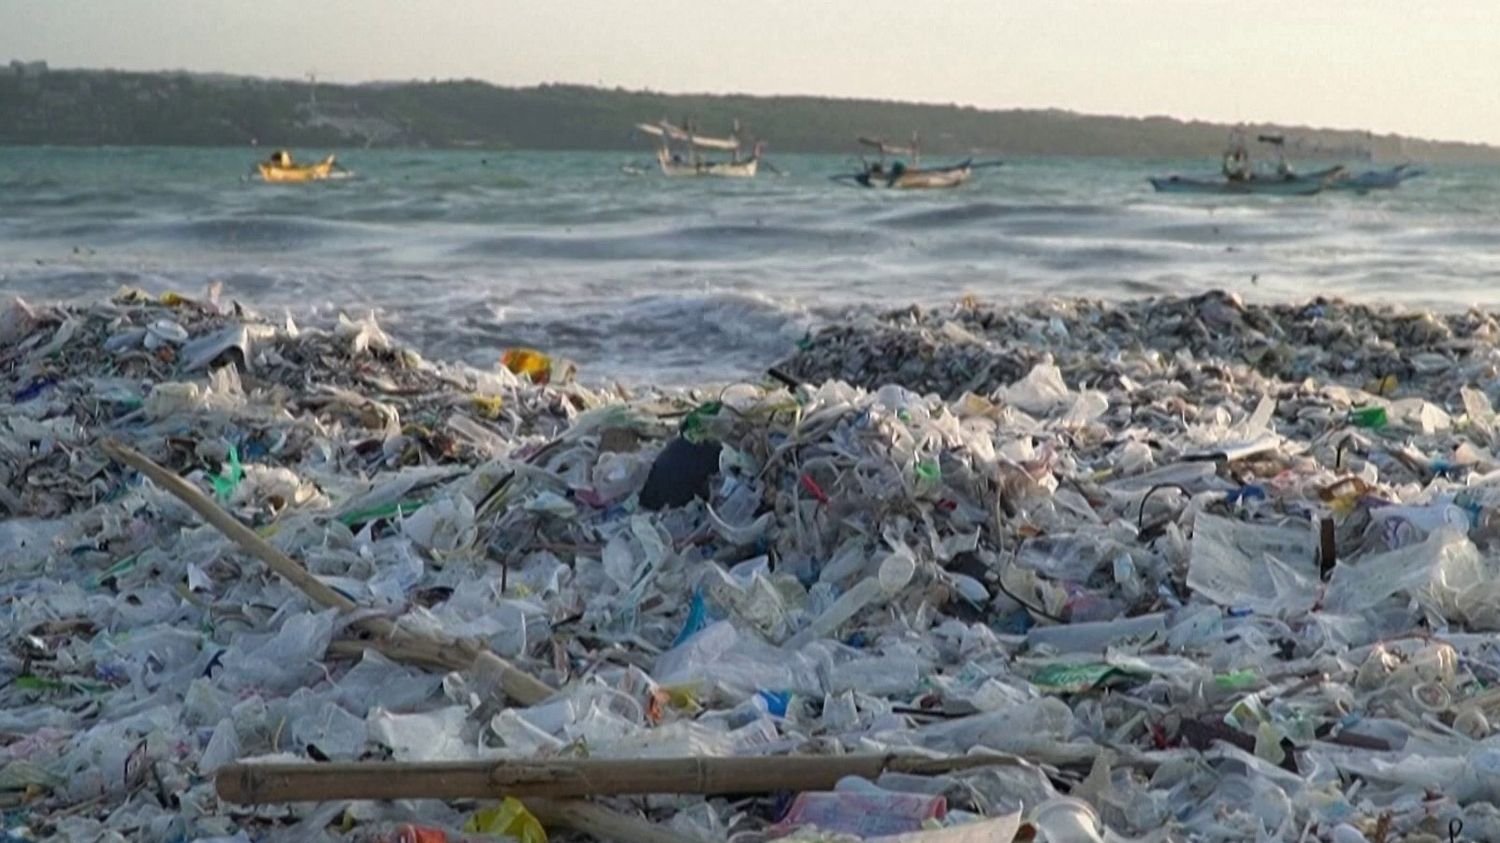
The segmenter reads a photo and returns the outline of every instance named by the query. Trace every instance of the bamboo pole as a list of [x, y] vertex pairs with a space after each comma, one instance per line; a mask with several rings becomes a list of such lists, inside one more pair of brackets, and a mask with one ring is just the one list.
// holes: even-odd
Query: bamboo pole
[[[354, 601], [320, 581], [298, 562], [259, 536], [177, 474], [159, 465], [144, 455], [118, 442], [106, 441], [100, 445], [106, 455], [135, 469], [188, 506], [205, 521], [302, 591], [316, 603], [347, 613], [358, 607]], [[518, 669], [496, 654], [469, 641], [414, 635], [403, 630], [386, 617], [372, 617], [359, 620], [354, 626], [362, 631], [390, 642], [410, 641], [413, 648], [451, 653], [452, 663], [473, 667], [483, 676], [495, 682], [507, 695], [524, 705], [532, 705], [549, 697], [556, 691], [541, 681]], [[403, 646], [391, 647], [392, 652], [402, 652]], [[373, 648], [382, 649], [382, 645], [371, 642]]]
[[834, 756], [704, 757], [637, 759], [522, 760], [450, 762], [231, 763], [218, 770], [215, 785], [220, 798], [243, 805], [306, 801], [493, 798], [501, 796], [559, 798], [637, 794], [703, 794], [762, 793], [780, 790], [827, 790], [847, 775], [873, 779], [886, 772], [933, 775], [990, 766], [1016, 766], [1028, 763], [1014, 756], [997, 753], [939, 757], [872, 754]]

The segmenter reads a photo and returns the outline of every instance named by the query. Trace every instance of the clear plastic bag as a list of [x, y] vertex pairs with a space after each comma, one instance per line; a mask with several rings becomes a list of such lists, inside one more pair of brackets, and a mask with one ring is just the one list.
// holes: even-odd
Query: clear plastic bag
[[1200, 513], [1195, 520], [1187, 585], [1210, 600], [1232, 608], [1247, 608], [1260, 613], [1276, 615], [1300, 614], [1311, 608], [1318, 600], [1317, 544], [1309, 526], [1275, 527], [1254, 525]]

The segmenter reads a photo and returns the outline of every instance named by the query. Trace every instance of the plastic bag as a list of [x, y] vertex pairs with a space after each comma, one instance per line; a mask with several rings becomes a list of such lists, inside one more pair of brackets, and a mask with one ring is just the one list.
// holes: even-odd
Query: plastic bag
[[227, 688], [258, 687], [289, 692], [309, 685], [324, 676], [319, 663], [332, 638], [336, 610], [328, 610], [320, 613], [302, 613], [289, 616], [275, 635], [262, 637], [245, 651], [233, 646], [223, 658], [223, 681]]
[[[1448, 526], [1435, 529], [1423, 543], [1355, 560], [1341, 561], [1335, 568], [1327, 588], [1325, 606], [1331, 612], [1360, 612], [1374, 607], [1393, 595], [1403, 592], [1431, 594], [1427, 586], [1440, 586], [1450, 573], [1473, 572], [1478, 564], [1478, 551], [1463, 532]], [[1451, 595], [1438, 601], [1457, 609], [1457, 597]]]
[[1047, 415], [1068, 401], [1071, 394], [1062, 377], [1060, 369], [1054, 363], [1048, 362], [1035, 365], [1024, 378], [999, 392], [1000, 399], [1033, 415]]
[[1251, 525], [1207, 514], [1199, 514], [1195, 520], [1187, 585], [1210, 600], [1232, 608], [1247, 608], [1259, 613], [1275, 615], [1298, 614], [1309, 610], [1318, 600], [1317, 545], [1310, 528], [1302, 525], [1288, 528]]
[[430, 551], [451, 552], [471, 544], [476, 540], [475, 511], [472, 502], [462, 495], [456, 495], [430, 503], [401, 519], [401, 531], [419, 546]]
[[820, 673], [821, 661], [812, 646], [806, 652], [792, 654], [739, 631], [731, 621], [714, 622], [658, 658], [652, 676], [664, 686], [719, 686], [740, 699], [763, 688], [821, 695], [824, 691]]
[[465, 822], [463, 831], [495, 835], [505, 835], [521, 843], [547, 843], [547, 833], [540, 822], [518, 799], [507, 797], [499, 804], [480, 809]]
[[390, 748], [395, 759], [401, 761], [461, 760], [476, 757], [477, 750], [471, 741], [465, 739], [463, 732], [467, 719], [467, 709], [458, 705], [414, 714], [395, 714], [378, 707], [372, 708], [367, 717], [369, 738]]

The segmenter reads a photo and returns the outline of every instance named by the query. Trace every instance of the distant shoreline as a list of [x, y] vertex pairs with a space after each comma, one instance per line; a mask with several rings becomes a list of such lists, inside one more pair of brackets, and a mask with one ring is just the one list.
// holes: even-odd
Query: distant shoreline
[[[935, 155], [1171, 159], [1217, 156], [1231, 127], [1225, 124], [1160, 117], [1092, 116], [1057, 110], [988, 110], [965, 106], [799, 96], [672, 94], [570, 85], [503, 87], [472, 80], [343, 85], [216, 75], [48, 69], [43, 66], [0, 66], [0, 146], [196, 146], [221, 147], [262, 146], [571, 151], [639, 151], [649, 144], [631, 128], [641, 120], [694, 120], [707, 132], [726, 134], [735, 120], [741, 121], [744, 137], [767, 140], [771, 153], [856, 153], [856, 133], [904, 140], [919, 130], [924, 153]], [[1428, 140], [1353, 130], [1250, 124], [1251, 132], [1285, 134], [1290, 157], [1383, 161], [1409, 160], [1450, 164], [1500, 164], [1500, 147], [1475, 143]]]

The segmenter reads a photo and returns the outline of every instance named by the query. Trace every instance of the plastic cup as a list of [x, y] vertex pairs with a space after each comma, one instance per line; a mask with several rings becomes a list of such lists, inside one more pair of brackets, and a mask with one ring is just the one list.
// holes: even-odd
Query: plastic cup
[[1038, 840], [1048, 843], [1102, 843], [1098, 817], [1092, 807], [1085, 802], [1071, 797], [1056, 797], [1037, 806], [1032, 813], [1031, 822], [1038, 830]]
[[877, 576], [881, 591], [887, 595], [893, 595], [899, 592], [909, 584], [914, 575], [916, 566], [915, 561], [909, 553], [897, 551], [892, 553], [883, 560], [879, 568]]

